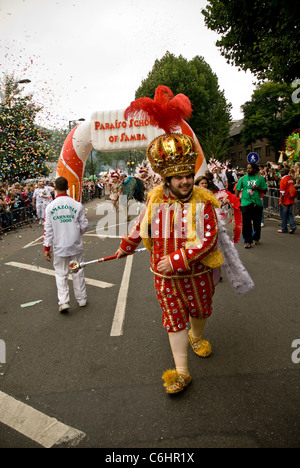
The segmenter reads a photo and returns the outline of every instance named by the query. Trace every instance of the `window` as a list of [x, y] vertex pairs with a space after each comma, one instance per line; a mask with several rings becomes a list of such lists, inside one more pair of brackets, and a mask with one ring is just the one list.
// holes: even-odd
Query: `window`
[[258, 154], [258, 156], [262, 157], [261, 156], [261, 147], [256, 147], [255, 149], [254, 147], [254, 152]]

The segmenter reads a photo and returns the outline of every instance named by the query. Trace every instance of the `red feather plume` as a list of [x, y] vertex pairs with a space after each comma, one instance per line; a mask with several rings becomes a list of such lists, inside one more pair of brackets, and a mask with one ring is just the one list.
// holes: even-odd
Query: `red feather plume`
[[135, 100], [130, 105], [125, 111], [124, 116], [127, 121], [128, 117], [149, 119], [151, 125], [155, 126], [162, 129], [167, 133], [171, 133], [177, 130], [181, 123], [181, 121], [190, 118], [192, 111], [191, 103], [188, 97], [183, 94], [179, 94], [174, 97], [172, 92], [167, 86], [159, 86], [156, 90], [154, 100], [146, 97]]

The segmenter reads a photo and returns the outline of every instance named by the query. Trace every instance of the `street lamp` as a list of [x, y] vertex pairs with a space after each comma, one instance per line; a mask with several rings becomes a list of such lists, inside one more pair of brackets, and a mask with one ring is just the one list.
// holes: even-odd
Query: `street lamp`
[[129, 160], [127, 162], [128, 169], [129, 171], [129, 175], [132, 175], [134, 171], [134, 167], [136, 162], [133, 158], [132, 153], [133, 152], [129, 151]]
[[79, 118], [81, 119], [70, 120], [69, 123], [69, 131], [71, 131], [72, 127], [72, 123], [82, 122], [86, 120], [83, 118]]

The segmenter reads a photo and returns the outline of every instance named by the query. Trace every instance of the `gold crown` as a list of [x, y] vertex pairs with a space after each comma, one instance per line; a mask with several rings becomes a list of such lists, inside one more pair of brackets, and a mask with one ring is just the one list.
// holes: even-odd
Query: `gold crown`
[[178, 175], [189, 174], [195, 172], [195, 166], [198, 153], [197, 147], [195, 141], [190, 137], [186, 135], [172, 133], [162, 135], [153, 140], [148, 147], [147, 152], [147, 156], [150, 162], [152, 169], [163, 177], [170, 177]]

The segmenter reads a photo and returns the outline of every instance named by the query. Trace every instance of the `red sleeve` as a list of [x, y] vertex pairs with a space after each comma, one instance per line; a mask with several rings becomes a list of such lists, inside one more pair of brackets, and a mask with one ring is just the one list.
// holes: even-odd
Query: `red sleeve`
[[280, 182], [280, 202], [284, 203], [286, 197], [286, 193], [288, 184], [288, 177], [284, 177]]
[[146, 207], [136, 222], [128, 235], [123, 237], [119, 247], [122, 252], [128, 255], [134, 253], [136, 249], [140, 243], [142, 239], [140, 235], [141, 223], [146, 213]]

